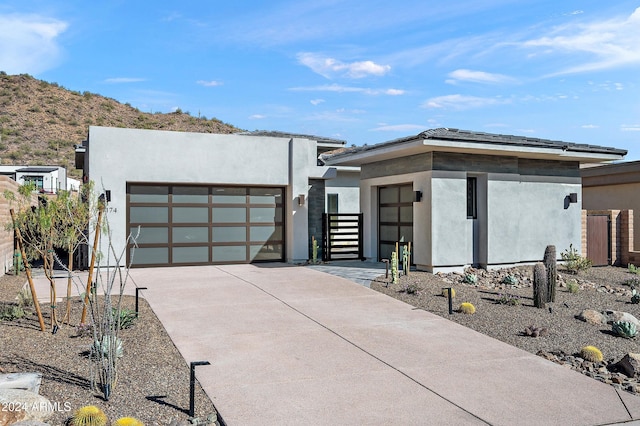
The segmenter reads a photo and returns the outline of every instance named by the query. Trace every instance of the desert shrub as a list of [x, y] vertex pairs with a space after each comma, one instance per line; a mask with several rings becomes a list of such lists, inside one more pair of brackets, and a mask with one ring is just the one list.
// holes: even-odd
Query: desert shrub
[[25, 316], [24, 310], [21, 306], [13, 304], [7, 303], [0, 303], [0, 320], [5, 321], [11, 321], [22, 318]]
[[566, 283], [567, 291], [570, 293], [574, 294], [578, 293], [580, 287], [576, 280], [570, 280]]
[[92, 336], [93, 334], [93, 327], [91, 324], [85, 323], [81, 323], [76, 326], [76, 336], [79, 337], [85, 337]]
[[580, 255], [576, 249], [570, 243], [570, 247], [561, 254], [561, 259], [563, 260], [565, 269], [570, 273], [576, 274], [581, 271], [589, 269], [592, 265], [592, 262], [588, 259]]
[[476, 311], [475, 307], [472, 303], [466, 302], [462, 302], [459, 308], [459, 311], [464, 314], [474, 314]]
[[640, 268], [630, 263], [628, 265], [628, 271], [631, 273], [640, 275]]
[[632, 295], [631, 298], [630, 302], [633, 304], [639, 304], [640, 302], [640, 295], [637, 291], [635, 287], [632, 287], [631, 292]]
[[579, 356], [588, 361], [595, 362], [599, 362], [603, 361], [603, 355], [601, 351], [597, 347], [593, 346], [584, 346], [580, 351]]
[[133, 326], [137, 318], [136, 312], [125, 308], [121, 308], [119, 315], [117, 308], [112, 308], [114, 320], [115, 319], [120, 323], [120, 329], [127, 329]]
[[521, 301], [519, 297], [517, 295], [507, 294], [499, 294], [497, 300], [495, 301], [499, 304], [507, 305], [512, 306], [516, 306], [521, 305]]
[[33, 300], [32, 295], [30, 289], [26, 288], [22, 288], [19, 292], [17, 296], [19, 306], [24, 307], [29, 307], [33, 306]]

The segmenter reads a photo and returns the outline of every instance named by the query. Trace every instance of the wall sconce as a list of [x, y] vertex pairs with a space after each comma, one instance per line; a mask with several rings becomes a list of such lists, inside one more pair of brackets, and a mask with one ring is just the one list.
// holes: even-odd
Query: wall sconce
[[105, 192], [101, 194], [100, 193], [99, 199], [102, 203], [107, 202], [107, 203], [111, 201], [111, 191], [109, 190], [105, 190]]
[[422, 199], [422, 191], [414, 191], [414, 195], [413, 200], [415, 202], [420, 202]]
[[577, 193], [570, 193], [569, 196], [569, 202], [572, 203], [577, 203], [578, 199]]
[[298, 205], [300, 206], [304, 206], [305, 202], [305, 196], [304, 194], [300, 194], [298, 197]]

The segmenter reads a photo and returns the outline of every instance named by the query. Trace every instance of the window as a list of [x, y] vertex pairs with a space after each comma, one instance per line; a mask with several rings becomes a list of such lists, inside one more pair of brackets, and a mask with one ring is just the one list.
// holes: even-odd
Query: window
[[467, 177], [467, 219], [477, 219], [477, 177]]
[[334, 193], [332, 194], [327, 194], [327, 213], [331, 214], [335, 214], [338, 213], [338, 194]]
[[36, 189], [40, 190], [44, 188], [43, 180], [43, 176], [33, 176], [25, 175], [23, 178], [25, 184], [32, 183], [36, 186]]

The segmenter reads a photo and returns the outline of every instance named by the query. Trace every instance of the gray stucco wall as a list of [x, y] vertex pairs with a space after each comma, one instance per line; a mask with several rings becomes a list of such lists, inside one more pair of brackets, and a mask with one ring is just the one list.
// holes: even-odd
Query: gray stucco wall
[[307, 204], [299, 206], [297, 200], [298, 195], [302, 194], [308, 197], [308, 176], [322, 174], [317, 165], [315, 140], [235, 135], [191, 133], [96, 127], [92, 126], [89, 130], [88, 163], [91, 178], [96, 184], [96, 190], [111, 189], [112, 200], [108, 210], [108, 217], [115, 247], [118, 251], [124, 248], [126, 236], [126, 182], [192, 183], [245, 185], [281, 186], [286, 188], [285, 222], [286, 258], [290, 261], [308, 260]]
[[[359, 190], [360, 175], [359, 171], [350, 171], [338, 169], [336, 178], [326, 180], [325, 187], [326, 194], [338, 194], [338, 213], [360, 213], [360, 188]], [[325, 211], [328, 211], [326, 204], [325, 205]]]
[[[498, 266], [541, 260], [546, 245], [555, 244], [559, 253], [572, 244], [580, 248], [581, 236], [580, 203], [565, 205], [565, 197], [571, 192], [581, 193], [578, 162], [555, 161], [454, 153], [435, 153], [406, 158], [411, 173], [403, 173], [402, 158], [369, 164], [362, 166], [362, 175], [369, 177], [361, 181], [365, 222], [370, 238], [365, 235], [365, 256], [374, 258], [377, 253], [377, 186], [412, 182], [414, 190], [423, 191], [423, 202], [414, 203], [414, 261], [419, 268], [433, 271], [464, 268], [475, 261], [485, 266]], [[467, 219], [467, 177], [476, 177], [478, 182], [478, 219]]]

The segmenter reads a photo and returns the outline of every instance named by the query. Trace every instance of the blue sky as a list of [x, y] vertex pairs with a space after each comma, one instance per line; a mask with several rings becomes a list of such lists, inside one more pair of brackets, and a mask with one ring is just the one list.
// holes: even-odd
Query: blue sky
[[371, 144], [414, 134], [429, 128], [444, 127], [545, 138], [629, 149], [628, 160], [640, 160], [640, 1], [534, 1], [522, 0], [394, 1], [287, 0], [223, 2], [217, 1], [61, 1], [1, 0], [0, 5], [0, 69], [10, 74], [26, 73], [72, 90], [96, 92], [148, 112], [170, 112], [178, 108], [195, 116], [213, 117], [247, 130], [277, 130], [339, 138], [356, 145]]

